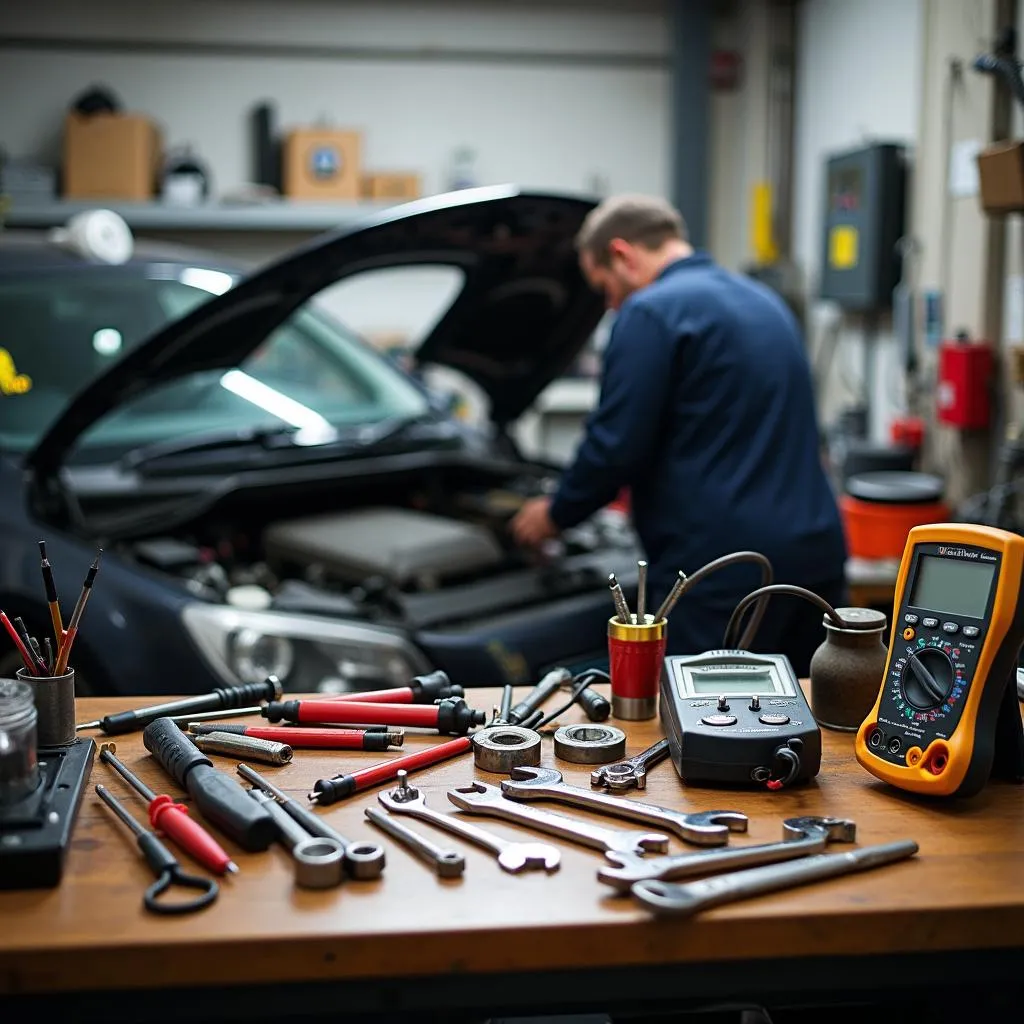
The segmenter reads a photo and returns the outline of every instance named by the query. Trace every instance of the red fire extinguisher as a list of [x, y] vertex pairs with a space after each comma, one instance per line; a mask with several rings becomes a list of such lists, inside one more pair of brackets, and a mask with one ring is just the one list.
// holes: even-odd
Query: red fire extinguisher
[[990, 384], [993, 360], [991, 347], [985, 342], [972, 342], [966, 332], [959, 332], [955, 339], [942, 341], [939, 354], [937, 393], [937, 417], [940, 422], [962, 429], [984, 429], [990, 423]]

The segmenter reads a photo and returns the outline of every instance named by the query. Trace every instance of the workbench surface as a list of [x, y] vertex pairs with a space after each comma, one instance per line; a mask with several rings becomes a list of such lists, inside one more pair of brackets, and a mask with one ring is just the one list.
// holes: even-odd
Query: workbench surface
[[[686, 966], [743, 962], [745, 971], [797, 961], [827, 964], [867, 956], [870, 963], [898, 964], [894, 957], [926, 953], [934, 966], [938, 951], [992, 950], [984, 961], [1024, 946], [1024, 787], [996, 781], [972, 801], [933, 803], [894, 791], [867, 774], [854, 760], [852, 735], [824, 730], [823, 765], [816, 781], [790, 791], [683, 789], [669, 761], [652, 768], [646, 793], [630, 797], [679, 809], [737, 809], [750, 816], [749, 834], [732, 837], [735, 845], [779, 841], [784, 817], [819, 813], [854, 818], [860, 845], [914, 838], [921, 851], [912, 861], [715, 909], [691, 920], [655, 920], [628, 897], [617, 897], [595, 877], [601, 853], [547, 837], [563, 851], [560, 871], [507, 875], [489, 854], [412, 819], [401, 819], [412, 827], [466, 853], [464, 878], [444, 881], [362, 817], [384, 785], [320, 812], [344, 835], [382, 842], [388, 855], [384, 878], [323, 892], [295, 889], [289, 855], [277, 846], [263, 854], [246, 854], [225, 840], [241, 871], [223, 882], [220, 898], [209, 910], [182, 917], [157, 917], [144, 912], [140, 899], [152, 878], [132, 839], [101, 804], [92, 787], [102, 781], [143, 821], [145, 805], [97, 758], [80, 814], [63, 882], [54, 890], [0, 892], [0, 1003], [4, 994], [241, 985], [357, 979], [377, 985], [379, 1000], [400, 991], [380, 984], [416, 976], [458, 975], [461, 983], [500, 976], [583, 971], [592, 979], [620, 969], [666, 966], [698, 986], [702, 973]], [[286, 767], [253, 766], [304, 802], [313, 781], [399, 755], [298, 750]], [[410, 777], [435, 809], [454, 812], [444, 793], [475, 778], [499, 785], [500, 777], [477, 772], [470, 753]], [[114, 738], [120, 758], [158, 792], [180, 792], [143, 748], [141, 732]], [[661, 737], [658, 719], [635, 723], [609, 721], [626, 729], [631, 756]], [[79, 699], [78, 720], [95, 719], [133, 703], [122, 699]], [[589, 768], [555, 761], [548, 737], [541, 762], [562, 771], [567, 781], [589, 788]], [[509, 838], [540, 837], [495, 819], [469, 819]], [[488, 711], [499, 700], [497, 691], [470, 690], [470, 704]], [[437, 742], [436, 736], [406, 734], [405, 752]], [[235, 761], [214, 756], [215, 764], [234, 774]], [[587, 813], [544, 802], [545, 807], [586, 818]], [[576, 708], [560, 724], [583, 719]], [[181, 855], [186, 870], [201, 870]]]

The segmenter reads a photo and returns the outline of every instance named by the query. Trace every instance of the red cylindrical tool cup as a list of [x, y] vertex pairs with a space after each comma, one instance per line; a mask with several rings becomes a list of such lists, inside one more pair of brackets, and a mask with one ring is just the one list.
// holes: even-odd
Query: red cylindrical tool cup
[[643, 624], [627, 624], [613, 617], [608, 624], [609, 672], [611, 680], [612, 716], [626, 720], [643, 720], [655, 717], [662, 668], [665, 655], [667, 636], [667, 623], [665, 619], [655, 621], [653, 615], [647, 615]]

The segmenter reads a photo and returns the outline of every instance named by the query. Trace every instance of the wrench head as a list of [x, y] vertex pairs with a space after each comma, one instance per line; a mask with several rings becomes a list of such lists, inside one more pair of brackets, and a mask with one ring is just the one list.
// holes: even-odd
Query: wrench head
[[561, 784], [563, 780], [562, 774], [556, 770], [544, 767], [528, 766], [516, 766], [510, 772], [510, 780], [501, 782], [501, 792], [507, 795], [520, 794], [533, 789], [544, 790]]
[[605, 856], [609, 856], [613, 853], [620, 853], [633, 857], [641, 857], [647, 852], [662, 853], [667, 852], [669, 845], [669, 837], [661, 833], [638, 831], [617, 831], [612, 833], [616, 838], [614, 846], [607, 847]]
[[425, 795], [420, 791], [411, 787], [403, 791], [398, 789], [380, 792], [377, 800], [390, 811], [401, 814], [410, 808], [426, 806]]
[[828, 841], [845, 842], [856, 842], [856, 826], [854, 820], [824, 816], [800, 816], [786, 819], [783, 823], [783, 839], [789, 841], [802, 839], [818, 834], [823, 834]]
[[744, 833], [748, 831], [749, 818], [741, 812], [730, 810], [710, 810], [708, 811], [690, 812], [685, 815], [686, 822], [693, 834], [689, 841], [707, 845], [726, 844], [729, 832]]
[[505, 870], [511, 873], [516, 873], [526, 870], [544, 870], [550, 872], [558, 869], [560, 865], [560, 852], [554, 847], [548, 844], [537, 842], [515, 842], [506, 846], [498, 856], [499, 865]]
[[591, 772], [591, 787], [604, 787], [611, 792], [624, 792], [633, 788], [646, 789], [646, 771], [639, 769], [636, 765], [625, 762], [620, 762], [615, 764], [603, 765]]
[[448, 798], [455, 806], [465, 810], [504, 802], [501, 789], [483, 782], [475, 781], [468, 786], [448, 791]]
[[652, 866], [659, 862], [638, 858], [635, 854], [618, 850], [605, 851], [605, 859], [610, 863], [601, 866], [598, 871], [598, 880], [610, 885], [619, 893], [628, 893], [633, 884], [650, 877]]

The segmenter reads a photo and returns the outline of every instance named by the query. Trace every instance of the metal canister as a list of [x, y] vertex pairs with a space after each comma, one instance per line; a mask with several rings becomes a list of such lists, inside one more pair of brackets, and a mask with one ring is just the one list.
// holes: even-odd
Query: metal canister
[[0, 805], [8, 805], [18, 802], [33, 792], [39, 784], [41, 778], [37, 758], [37, 714], [32, 689], [27, 683], [11, 679], [0, 679]]
[[68, 746], [76, 741], [75, 671], [71, 669], [59, 676], [35, 676], [23, 669], [19, 669], [17, 675], [19, 680], [30, 686], [38, 716], [37, 725], [37, 742], [39, 747]]
[[667, 621], [649, 614], [644, 616], [644, 622], [623, 623], [616, 616], [608, 620], [609, 672], [611, 684], [613, 717], [628, 720], [642, 720], [654, 718], [657, 712], [657, 701], [667, 638]]

